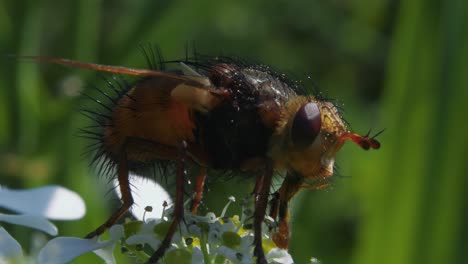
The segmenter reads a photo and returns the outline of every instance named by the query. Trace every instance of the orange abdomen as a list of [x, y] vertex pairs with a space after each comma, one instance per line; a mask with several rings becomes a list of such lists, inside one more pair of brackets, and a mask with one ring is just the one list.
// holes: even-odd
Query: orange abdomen
[[165, 148], [160, 148], [152, 147], [152, 144], [157, 145], [161, 145], [175, 148], [183, 140], [190, 142], [194, 142], [194, 133], [195, 125], [191, 116], [191, 110], [185, 105], [171, 98], [171, 92], [176, 86], [180, 84], [180, 81], [166, 78], [157, 77], [155, 78], [147, 79], [140, 82], [130, 89], [126, 95], [119, 99], [118, 104], [112, 114], [111, 123], [105, 130], [103, 144], [107, 151], [117, 156], [125, 146], [129, 160], [135, 160], [144, 162], [159, 159], [171, 159], [171, 154], [165, 153]]

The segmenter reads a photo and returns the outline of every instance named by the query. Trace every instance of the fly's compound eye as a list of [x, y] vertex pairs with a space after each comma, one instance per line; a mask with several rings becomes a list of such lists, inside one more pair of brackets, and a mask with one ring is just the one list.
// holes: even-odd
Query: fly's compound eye
[[315, 103], [311, 102], [302, 106], [296, 113], [292, 124], [291, 131], [291, 140], [294, 146], [298, 147], [302, 146], [304, 147], [308, 146], [313, 143], [316, 138], [320, 132], [321, 128], [321, 114], [318, 105]]

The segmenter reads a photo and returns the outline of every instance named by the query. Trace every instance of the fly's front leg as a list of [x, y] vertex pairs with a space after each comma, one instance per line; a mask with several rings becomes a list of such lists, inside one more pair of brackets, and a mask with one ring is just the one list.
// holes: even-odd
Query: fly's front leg
[[[273, 193], [272, 198], [270, 201], [270, 212], [269, 216], [273, 219], [276, 220], [278, 216], [279, 205], [280, 199], [280, 195], [278, 190], [277, 192]], [[269, 231], [273, 230], [273, 226], [271, 226]]]
[[187, 144], [184, 140], [180, 146], [179, 155], [177, 168], [176, 189], [176, 194], [174, 208], [174, 217], [170, 226], [166, 234], [164, 239], [159, 247], [156, 251], [150, 258], [147, 263], [155, 263], [162, 258], [162, 257], [171, 244], [172, 238], [178, 226], [184, 215], [184, 200], [183, 202], [184, 194], [184, 186], [186, 175], [186, 170], [187, 148]]
[[301, 188], [303, 184], [303, 178], [288, 173], [285, 179], [276, 195], [273, 199], [272, 206], [270, 215], [275, 216], [274, 220], [278, 214], [278, 231], [273, 234], [272, 239], [274, 241], [278, 248], [287, 249], [289, 245], [290, 234], [289, 221], [289, 201], [297, 192]]
[[[262, 224], [264, 220], [266, 212], [271, 184], [273, 175], [273, 165], [271, 161], [268, 161], [265, 170], [264, 175], [260, 175], [257, 177], [261, 177], [257, 182], [256, 186], [259, 190], [258, 195], [256, 195], [255, 203], [254, 224], [254, 254], [257, 258], [257, 264], [267, 264], [264, 252], [262, 246]], [[260, 184], [262, 186], [257, 186]]]
[[275, 243], [277, 247], [283, 249], [287, 249], [289, 245], [290, 236], [289, 217], [289, 202], [292, 197], [298, 190], [302, 188], [315, 189], [320, 189], [329, 186], [329, 183], [323, 183], [312, 185], [303, 185], [303, 179], [294, 177], [288, 175], [282, 185], [279, 191], [275, 195], [271, 202], [271, 208], [270, 215], [274, 220], [278, 215], [278, 231], [273, 234], [272, 239]]
[[121, 199], [123, 203], [119, 209], [115, 212], [111, 216], [106, 222], [90, 233], [84, 238], [91, 238], [100, 235], [113, 225], [114, 225], [116, 221], [126, 213], [133, 204], [134, 202], [131, 191], [129, 181], [129, 177], [128, 164], [126, 151], [124, 147], [120, 155], [117, 166], [117, 173], [119, 186], [121, 193], [122, 197]]
[[278, 231], [273, 234], [272, 239], [278, 248], [285, 249], [287, 249], [289, 245], [290, 234], [289, 219], [288, 201], [280, 201], [279, 206], [279, 208]]

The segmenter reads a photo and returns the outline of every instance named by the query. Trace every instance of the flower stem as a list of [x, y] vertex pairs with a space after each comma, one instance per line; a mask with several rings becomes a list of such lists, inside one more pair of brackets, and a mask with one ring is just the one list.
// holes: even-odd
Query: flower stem
[[207, 245], [207, 241], [208, 231], [202, 229], [200, 240], [200, 247], [203, 254], [204, 262], [206, 264], [212, 263], [208, 252]]

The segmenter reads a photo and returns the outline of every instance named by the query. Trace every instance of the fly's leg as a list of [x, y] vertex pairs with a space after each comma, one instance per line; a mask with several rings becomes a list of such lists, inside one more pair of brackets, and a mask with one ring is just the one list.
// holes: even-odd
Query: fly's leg
[[303, 187], [303, 178], [288, 173], [279, 190], [272, 200], [272, 206], [270, 214], [275, 220], [278, 215], [278, 231], [273, 234], [272, 239], [274, 241], [278, 248], [287, 249], [289, 245], [290, 234], [289, 221], [289, 202], [292, 197], [296, 194], [299, 189]]
[[[256, 185], [256, 189], [258, 188], [260, 192], [256, 196], [255, 202], [254, 225], [254, 254], [257, 258], [257, 264], [267, 264], [264, 252], [262, 246], [262, 224], [264, 220], [268, 201], [270, 188], [272, 180], [273, 172], [273, 165], [271, 161], [267, 161], [266, 168], [264, 174], [259, 176], [261, 178], [260, 182], [261, 186]], [[259, 181], [257, 179], [257, 184]]]
[[176, 195], [174, 207], [174, 217], [170, 226], [166, 234], [164, 239], [159, 247], [156, 251], [150, 258], [147, 263], [156, 263], [163, 256], [165, 252], [169, 247], [171, 243], [172, 238], [178, 226], [184, 215], [184, 200], [183, 202], [184, 194], [184, 186], [185, 180], [187, 173], [185, 168], [187, 155], [187, 144], [184, 140], [181, 145], [177, 168], [176, 189]]
[[121, 201], [122, 199], [122, 204], [120, 208], [115, 212], [111, 216], [105, 223], [100, 226], [95, 230], [85, 236], [85, 238], [91, 238], [100, 235], [113, 225], [114, 225], [116, 221], [126, 213], [133, 204], [134, 202], [131, 191], [129, 181], [128, 161], [127, 160], [126, 152], [124, 149], [120, 155], [119, 160], [117, 166], [117, 173], [119, 186], [122, 196]]
[[206, 168], [202, 167], [201, 166], [199, 174], [197, 177], [195, 188], [195, 195], [192, 202], [191, 207], [191, 212], [194, 216], [195, 215], [197, 214], [197, 210], [200, 204], [203, 194], [204, 184], [206, 179], [207, 171], [206, 173]]
[[273, 234], [272, 239], [278, 248], [285, 249], [287, 249], [289, 245], [290, 234], [289, 221], [289, 213], [288, 206], [289, 202], [287, 201], [280, 201], [279, 206], [279, 208], [278, 231]]
[[[276, 220], [278, 216], [279, 205], [280, 199], [280, 195], [278, 190], [277, 192], [273, 193], [272, 198], [270, 202], [270, 212], [269, 216], [273, 219]], [[274, 228], [272, 227], [274, 226], [270, 227], [270, 231]]]
[[255, 202], [257, 201], [260, 194], [263, 182], [264, 177], [263, 173], [262, 175], [258, 175], [258, 177], [257, 177], [253, 192], [252, 193], [254, 196]]

